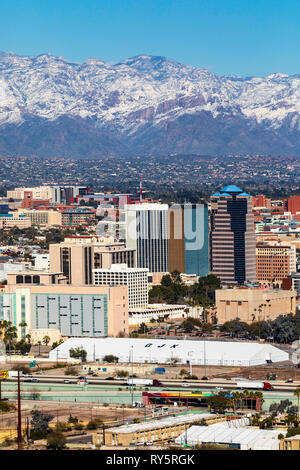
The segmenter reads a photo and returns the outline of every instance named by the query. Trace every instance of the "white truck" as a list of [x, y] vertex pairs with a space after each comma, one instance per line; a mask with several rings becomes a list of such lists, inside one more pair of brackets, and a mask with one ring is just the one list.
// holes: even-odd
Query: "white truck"
[[127, 385], [147, 386], [161, 386], [161, 382], [159, 380], [155, 379], [151, 379], [133, 378], [128, 378], [127, 383]]
[[236, 388], [247, 390], [253, 389], [272, 390], [273, 390], [273, 386], [270, 383], [261, 381], [237, 381], [236, 386]]

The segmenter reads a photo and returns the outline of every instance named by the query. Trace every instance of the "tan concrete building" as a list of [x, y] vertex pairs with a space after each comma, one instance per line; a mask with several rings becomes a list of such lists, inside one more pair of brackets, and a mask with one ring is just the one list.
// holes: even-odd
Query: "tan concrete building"
[[95, 238], [85, 239], [73, 237], [59, 244], [50, 244], [50, 271], [63, 272], [68, 279], [68, 283], [74, 285], [89, 285], [93, 283], [93, 269], [106, 269], [110, 268], [112, 264], [126, 264], [130, 268], [136, 267], [136, 255], [135, 250], [125, 248], [125, 244], [112, 242], [110, 243], [99, 241]]
[[25, 216], [30, 218], [32, 225], [45, 226], [58, 226], [62, 225], [62, 216], [60, 211], [54, 210], [49, 210], [23, 209], [19, 209], [17, 214], [24, 214]]
[[26, 271], [12, 272], [7, 274], [7, 284], [10, 285], [44, 285], [63, 284], [67, 284], [67, 278], [60, 272], [56, 273], [52, 272], [41, 271], [35, 270], [24, 270]]
[[220, 289], [216, 290], [216, 306], [217, 312], [216, 314], [218, 323], [223, 323], [238, 318], [244, 322], [250, 323], [254, 321], [272, 320], [283, 314], [296, 314], [296, 291], [289, 291], [278, 289], [237, 288], [232, 289]]
[[33, 344], [37, 344], [40, 340], [43, 345], [43, 343], [44, 337], [47, 336], [51, 339], [50, 340], [48, 344], [51, 347], [54, 342], [58, 342], [62, 339], [62, 335], [58, 329], [53, 329], [47, 328], [45, 329], [31, 329], [27, 332], [31, 335], [31, 343]]
[[31, 227], [31, 218], [22, 214], [18, 215], [16, 215], [13, 213], [9, 213], [7, 214], [0, 214], [0, 229], [2, 229], [16, 227], [20, 229]]
[[[109, 446], [128, 446], [132, 443], [133, 444], [151, 442], [163, 442], [172, 439], [172, 440], [184, 433], [191, 425], [202, 419], [206, 420], [210, 423], [217, 421], [221, 419], [216, 415], [206, 414], [189, 414], [172, 417], [168, 417], [158, 420], [135, 424], [126, 425], [114, 428], [110, 428], [105, 431], [105, 444]], [[102, 430], [93, 434], [93, 442], [97, 447], [103, 443], [103, 433]]]
[[52, 187], [48, 186], [40, 186], [38, 187], [28, 187], [16, 188], [13, 190], [8, 190], [7, 193], [7, 198], [18, 199], [24, 199], [24, 193], [29, 192], [33, 193], [32, 194], [32, 198], [36, 200], [40, 199], [41, 200], [47, 200], [51, 199], [52, 195]]
[[300, 435], [296, 435], [291, 437], [282, 439], [280, 441], [280, 449], [278, 450], [292, 450], [299, 451], [300, 449]]

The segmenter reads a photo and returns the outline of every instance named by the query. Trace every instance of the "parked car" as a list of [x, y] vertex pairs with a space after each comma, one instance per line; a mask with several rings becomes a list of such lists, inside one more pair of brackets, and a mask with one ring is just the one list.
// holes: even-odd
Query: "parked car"
[[151, 441], [149, 441], [144, 444], [147, 446], [152, 446], [153, 444], [153, 442]]

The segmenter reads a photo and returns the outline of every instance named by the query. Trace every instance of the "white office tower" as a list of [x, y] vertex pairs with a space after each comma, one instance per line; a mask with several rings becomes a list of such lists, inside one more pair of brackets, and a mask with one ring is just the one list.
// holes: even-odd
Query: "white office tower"
[[128, 304], [129, 308], [133, 308], [146, 307], [148, 304], [148, 269], [144, 268], [128, 268], [126, 264], [112, 264], [111, 269], [93, 269], [93, 285], [104, 285], [113, 286], [124, 285], [128, 286]]
[[135, 204], [125, 205], [125, 224], [126, 248], [135, 249], [137, 254], [137, 267], [142, 268], [148, 268], [150, 272], [168, 272], [168, 205], [155, 203], [143, 203]]

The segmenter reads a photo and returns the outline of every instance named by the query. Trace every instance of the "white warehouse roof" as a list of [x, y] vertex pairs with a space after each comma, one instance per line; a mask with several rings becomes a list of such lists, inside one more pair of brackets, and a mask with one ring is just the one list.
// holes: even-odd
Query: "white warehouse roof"
[[176, 443], [186, 443], [190, 445], [195, 445], [205, 443], [210, 443], [223, 444], [238, 447], [242, 450], [279, 450], [279, 443], [278, 436], [281, 431], [277, 430], [264, 430], [241, 426], [241, 427], [232, 426], [232, 422], [228, 423], [224, 422], [206, 426], [192, 426], [184, 433], [175, 439]]
[[53, 360], [70, 358], [69, 351], [72, 348], [82, 348], [87, 351], [87, 361], [94, 361], [98, 360], [102, 361], [105, 355], [113, 354], [119, 358], [119, 362], [150, 363], [170, 363], [171, 359], [178, 359], [177, 363], [186, 364], [188, 360], [193, 364], [198, 364], [236, 366], [249, 366], [265, 364], [268, 359], [274, 362], [285, 361], [289, 359], [289, 354], [269, 344], [264, 344], [252, 342], [234, 342], [191, 340], [155, 339], [115, 338], [93, 338], [71, 337], [49, 353], [49, 357]]

